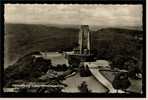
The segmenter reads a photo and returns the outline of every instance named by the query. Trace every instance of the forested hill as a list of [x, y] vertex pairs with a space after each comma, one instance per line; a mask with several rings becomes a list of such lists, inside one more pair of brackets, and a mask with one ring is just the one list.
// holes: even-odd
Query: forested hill
[[[78, 42], [78, 36], [79, 30], [78, 28], [62, 27], [61, 28], [53, 26], [47, 25], [24, 24], [5, 24], [5, 59], [6, 63], [10, 64], [11, 63], [24, 55], [34, 51], [49, 51], [68, 50], [72, 50], [72, 49]], [[110, 58], [115, 55], [120, 54], [124, 55], [128, 54], [133, 55], [139, 58], [139, 54], [142, 44], [141, 44], [135, 40], [135, 36], [144, 33], [140, 30], [135, 30], [116, 28], [103, 28], [92, 32], [93, 34], [93, 48], [97, 49], [99, 53], [98, 57]]]
[[73, 48], [73, 44], [78, 41], [78, 29], [66, 28], [59, 28], [50, 26], [42, 25], [24, 24], [6, 24], [5, 27], [5, 35], [6, 51], [5, 53], [7, 54], [6, 58], [8, 62], [9, 63], [10, 63], [15, 60], [24, 55], [33, 51], [56, 51], [62, 49], [69, 49]]

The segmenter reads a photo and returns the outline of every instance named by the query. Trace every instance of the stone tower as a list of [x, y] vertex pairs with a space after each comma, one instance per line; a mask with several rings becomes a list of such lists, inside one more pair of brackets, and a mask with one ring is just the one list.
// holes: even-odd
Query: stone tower
[[85, 50], [89, 51], [87, 52], [90, 53], [91, 46], [91, 42], [90, 44], [91, 40], [90, 34], [89, 27], [88, 25], [81, 25], [79, 35], [79, 42], [80, 54], [83, 54]]

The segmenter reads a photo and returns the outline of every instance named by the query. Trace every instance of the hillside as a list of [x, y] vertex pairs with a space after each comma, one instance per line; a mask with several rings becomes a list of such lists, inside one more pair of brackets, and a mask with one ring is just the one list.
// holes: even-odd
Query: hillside
[[[105, 56], [105, 55], [109, 57], [109, 59], [116, 55], [120, 54], [126, 56], [135, 56], [139, 58], [140, 57], [140, 53], [139, 52], [141, 48], [142, 50], [142, 41], [140, 41], [137, 39], [135, 38], [138, 36], [142, 36], [142, 31], [134, 30], [123, 29], [117, 28], [103, 28], [105, 29], [101, 29], [95, 32], [93, 38], [94, 45], [93, 47], [98, 50], [99, 54], [101, 54]], [[101, 53], [102, 52], [104, 53]]]
[[60, 28], [43, 25], [38, 25], [28, 24], [6, 24], [5, 27], [5, 51], [6, 49], [5, 53], [7, 61], [7, 63], [10, 63], [14, 61], [20, 57], [33, 51], [55, 51], [63, 49], [71, 49], [78, 40], [78, 31], [77, 29], [65, 28]]
[[[15, 63], [13, 62], [24, 55], [34, 51], [51, 51], [68, 50], [72, 50], [72, 49], [76, 44], [78, 40], [78, 35], [79, 29], [73, 28], [68, 27], [68, 28], [61, 27], [61, 28], [53, 26], [48, 25], [44, 25], [24, 24], [5, 24], [5, 65]], [[133, 30], [117, 28], [103, 28], [92, 32], [93, 35], [92, 40], [93, 44], [93, 48], [98, 50], [98, 58], [101, 58], [110, 59], [119, 54], [126, 56], [126, 55], [131, 56], [136, 56], [139, 60], [140, 58], [140, 49], [142, 48], [142, 44], [138, 42], [135, 38], [136, 35], [142, 35], [142, 31], [138, 30]]]

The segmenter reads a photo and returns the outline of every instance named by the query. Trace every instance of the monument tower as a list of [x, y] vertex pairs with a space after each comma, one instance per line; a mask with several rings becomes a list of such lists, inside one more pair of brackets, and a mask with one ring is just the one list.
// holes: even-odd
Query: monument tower
[[94, 56], [91, 44], [91, 33], [89, 29], [89, 26], [87, 25], [81, 25], [80, 28], [79, 35], [78, 44], [79, 42], [79, 47], [73, 50], [75, 52], [66, 52], [66, 57], [68, 60], [69, 61], [75, 61], [73, 62], [77, 61], [84, 62], [88, 62], [95, 61], [95, 54]]
[[87, 25], [81, 25], [79, 35], [79, 42], [80, 54], [84, 54], [84, 53], [87, 49], [88, 53], [90, 53], [91, 47], [91, 39], [90, 35], [89, 26]]

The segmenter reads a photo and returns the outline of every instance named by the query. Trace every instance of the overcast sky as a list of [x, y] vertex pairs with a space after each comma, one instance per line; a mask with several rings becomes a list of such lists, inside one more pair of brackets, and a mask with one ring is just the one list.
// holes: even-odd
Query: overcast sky
[[59, 4], [61, 5], [49, 4], [6, 4], [5, 7], [5, 22], [14, 23], [20, 23], [39, 24], [71, 24], [78, 25], [83, 24], [105, 26], [133, 26], [142, 25], [142, 5], [97, 5], [72, 5], [72, 4], [67, 5]]

